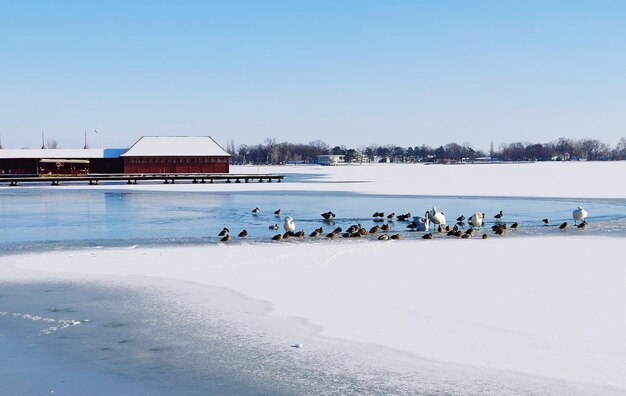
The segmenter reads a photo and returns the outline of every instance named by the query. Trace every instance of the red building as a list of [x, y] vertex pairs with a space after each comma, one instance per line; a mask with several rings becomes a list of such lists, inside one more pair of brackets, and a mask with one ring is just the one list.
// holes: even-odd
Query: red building
[[121, 156], [124, 164], [124, 173], [228, 173], [230, 155], [209, 136], [143, 136]]
[[126, 149], [0, 149], [0, 175], [80, 175], [92, 173], [123, 173], [123, 162], [120, 156]]

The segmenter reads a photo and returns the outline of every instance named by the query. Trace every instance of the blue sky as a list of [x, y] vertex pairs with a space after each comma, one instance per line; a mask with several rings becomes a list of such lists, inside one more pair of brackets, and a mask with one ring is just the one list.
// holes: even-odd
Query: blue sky
[[487, 149], [490, 142], [534, 141], [547, 142], [562, 136], [598, 138], [613, 145], [626, 133], [626, 2], [588, 1], [241, 1], [0, 1], [0, 131], [4, 148], [39, 147], [42, 130], [64, 148], [82, 147], [84, 130], [89, 131], [90, 146], [99, 145], [94, 129], [102, 131], [105, 147], [126, 147], [142, 135], [212, 135], [219, 143], [256, 144], [269, 137], [279, 141], [306, 142], [321, 139], [332, 145], [365, 146], [370, 144], [439, 145], [451, 142], [471, 142], [476, 148]]

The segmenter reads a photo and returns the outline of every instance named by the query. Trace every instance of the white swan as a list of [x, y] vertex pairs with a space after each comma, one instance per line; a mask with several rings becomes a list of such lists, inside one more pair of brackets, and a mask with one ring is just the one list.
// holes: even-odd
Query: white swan
[[426, 231], [429, 229], [430, 223], [427, 213], [426, 213], [424, 217], [417, 216], [413, 217], [413, 220], [416, 225], [415, 231]]
[[481, 227], [483, 224], [485, 215], [486, 214], [477, 212], [471, 216], [468, 221], [473, 227]]
[[427, 211], [425, 216], [435, 225], [445, 225], [446, 221], [445, 216], [443, 212], [438, 212], [436, 208], [437, 207], [433, 207], [431, 211]]
[[582, 221], [588, 216], [588, 212], [580, 206], [578, 206], [576, 210], [574, 210], [572, 214], [575, 222], [575, 225], [577, 221]]
[[284, 228], [286, 232], [294, 232], [296, 227], [295, 223], [290, 215], [285, 218], [284, 224]]

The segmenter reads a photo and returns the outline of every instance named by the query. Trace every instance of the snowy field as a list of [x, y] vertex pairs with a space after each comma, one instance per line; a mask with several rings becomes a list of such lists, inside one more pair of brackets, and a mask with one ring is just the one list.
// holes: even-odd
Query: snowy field
[[[63, 279], [64, 275], [121, 279], [158, 279], [221, 287], [270, 304], [272, 318], [301, 318], [318, 328], [321, 335], [334, 339], [380, 346], [433, 361], [548, 379], [590, 387], [579, 394], [626, 393], [626, 287], [626, 267], [623, 261], [624, 238], [572, 236], [565, 238], [555, 236], [506, 239], [493, 237], [486, 240], [393, 241], [389, 242], [367, 241], [227, 245], [147, 249], [102, 249], [90, 251], [65, 251], [3, 257], [0, 267], [5, 280]], [[287, 175], [285, 183], [192, 185], [188, 184], [115, 186], [120, 189], [246, 191], [264, 190], [335, 191], [397, 195], [438, 195], [597, 198], [626, 198], [626, 183], [619, 182], [626, 172], [626, 162], [598, 163], [555, 163], [447, 166], [404, 165], [325, 167], [233, 167], [232, 173], [274, 173]], [[284, 345], [300, 342], [289, 338]], [[416, 208], [418, 214], [429, 208]], [[317, 346], [305, 344], [303, 350]], [[70, 189], [87, 187], [66, 186]]]

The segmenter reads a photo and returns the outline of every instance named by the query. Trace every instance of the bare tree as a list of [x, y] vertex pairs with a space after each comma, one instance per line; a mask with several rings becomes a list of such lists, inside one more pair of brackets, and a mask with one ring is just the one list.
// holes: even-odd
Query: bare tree
[[46, 140], [45, 148], [48, 149], [55, 149], [59, 148], [59, 146], [57, 140], [53, 138], [50, 138]]

